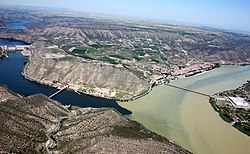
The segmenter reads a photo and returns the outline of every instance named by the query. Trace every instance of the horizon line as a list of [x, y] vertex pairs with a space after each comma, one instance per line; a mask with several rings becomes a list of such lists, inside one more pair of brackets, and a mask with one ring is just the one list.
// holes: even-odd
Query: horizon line
[[[149, 17], [130, 16], [124, 15], [116, 15], [109, 13], [105, 13], [95, 12], [85, 11], [77, 9], [74, 9], [62, 7], [54, 7], [44, 6], [26, 5], [12, 4], [8, 4], [0, 2], [1, 5], [0, 8], [4, 6], [4, 5], [10, 7], [19, 7], [16, 9], [23, 8], [28, 9], [33, 7], [34, 8], [47, 9], [52, 8], [57, 10], [50, 10], [51, 12], [58, 11], [67, 10], [69, 14], [70, 13], [81, 13], [90, 15], [90, 14], [97, 17], [103, 17], [116, 18], [116, 19], [120, 17], [122, 19], [126, 18], [130, 19], [147, 21], [156, 22], [161, 22], [167, 24], [177, 25], [184, 26], [190, 26], [198, 28], [207, 28], [213, 30], [225, 32], [238, 33], [243, 34], [250, 35], [250, 31], [246, 30], [242, 30], [225, 28], [221, 28], [207, 24], [203, 24], [183, 21], [170, 20], [166, 19]], [[85, 16], [80, 16], [83, 17]]]

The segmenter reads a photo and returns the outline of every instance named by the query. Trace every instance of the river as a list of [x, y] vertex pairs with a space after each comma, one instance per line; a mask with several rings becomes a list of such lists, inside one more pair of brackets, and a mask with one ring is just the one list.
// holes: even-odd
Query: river
[[[137, 100], [128, 103], [120, 102], [119, 105], [133, 112], [128, 117], [143, 124], [147, 128], [174, 141], [179, 145], [189, 150], [194, 153], [203, 154], [233, 154], [237, 153], [242, 154], [248, 154], [250, 150], [250, 137], [240, 132], [229, 124], [223, 121], [219, 116], [217, 112], [215, 112], [209, 103], [209, 98], [204, 96], [167, 86], [160, 86], [154, 88], [148, 95]], [[225, 90], [234, 89], [240, 86], [248, 80], [250, 80], [250, 66], [222, 66], [222, 67], [206, 73], [183, 79], [172, 81], [171, 84], [197, 91], [212, 95], [213, 94]]]
[[[57, 91], [57, 89], [50, 87], [45, 86], [28, 80], [24, 78], [21, 74], [24, 66], [24, 62], [28, 59], [19, 52], [12, 52], [8, 54], [8, 58], [0, 59], [0, 84], [7, 86], [11, 90], [22, 95], [30, 95], [40, 93], [49, 96]], [[59, 94], [52, 98], [66, 105], [74, 105], [82, 107], [93, 107], [97, 108], [102, 107], [110, 107], [115, 109], [122, 114], [127, 115], [132, 113], [128, 110], [119, 106], [116, 101], [106, 99], [87, 95], [83, 94], [78, 94], [72, 91], [68, 91], [64, 90]], [[24, 25], [32, 21], [23, 19], [14, 19], [18, 22], [6, 22], [7, 29], [24, 29], [27, 27]], [[27, 43], [23, 41], [11, 39], [4, 38], [0, 38], [0, 45], [6, 45], [10, 46], [19, 45], [26, 45]], [[6, 29], [1, 29], [4, 30]]]
[[0, 38], [0, 46], [5, 45], [9, 46], [22, 45], [27, 45], [27, 43], [23, 41], [18, 41], [14, 39], [6, 38]]
[[[79, 95], [71, 91], [64, 91], [53, 98], [64, 104], [70, 104], [85, 107], [112, 107], [128, 117], [141, 123], [147, 128], [175, 142], [179, 145], [195, 153], [202, 154], [236, 154], [248, 154], [250, 150], [250, 138], [231, 126], [231, 125], [223, 121], [210, 105], [207, 97], [166, 86], [159, 86], [154, 88], [149, 94], [141, 98], [131, 102], [122, 102], [118, 105], [115, 101], [84, 95]], [[225, 66], [206, 73], [184, 79], [173, 81], [171, 84], [209, 94], [213, 94], [223, 90], [234, 89], [250, 79], [250, 66], [241, 67], [239, 66]], [[29, 95], [38, 93], [42, 93], [48, 96], [55, 92], [56, 89], [38, 84], [24, 79], [21, 74], [26, 58], [22, 56], [19, 52], [9, 53], [9, 58], [0, 59], [0, 84], [5, 84], [12, 90], [23, 95]], [[26, 21], [16, 23], [8, 23], [8, 29], [23, 29]], [[16, 42], [12, 40], [0, 39], [0, 45], [9, 45], [22, 44], [23, 42]], [[128, 115], [131, 110], [134, 114]]]
[[[24, 62], [28, 59], [19, 52], [13, 52], [8, 54], [8, 58], [0, 59], [0, 84], [8, 87], [9, 89], [22, 95], [30, 95], [40, 93], [49, 96], [57, 91], [57, 89], [50, 87], [45, 86], [28, 80], [24, 78], [21, 74], [24, 66]], [[132, 113], [128, 110], [119, 106], [116, 101], [87, 95], [83, 94], [78, 94], [72, 91], [68, 91], [64, 90], [59, 94], [52, 98], [66, 105], [74, 105], [82, 107], [93, 107], [97, 108], [102, 107], [110, 107], [115, 109], [122, 114], [127, 115]], [[6, 24], [7, 28], [1, 30], [12, 29], [24, 29], [26, 28], [25, 24], [32, 22], [27, 19], [13, 19], [18, 22], [7, 22]], [[26, 45], [27, 43], [23, 41], [11, 39], [4, 38], [0, 38], [0, 45], [6, 45], [10, 46], [19, 45]]]
[[[50, 87], [45, 86], [28, 80], [24, 78], [21, 74], [22, 71], [24, 66], [24, 62], [28, 59], [19, 52], [13, 52], [8, 54], [8, 58], [0, 59], [0, 84], [2, 85], [6, 85], [9, 89], [22, 95], [30, 95], [40, 93], [49, 96], [57, 91], [57, 89]], [[72, 91], [69, 91], [65, 90], [52, 98], [64, 104], [69, 105], [74, 105], [82, 107], [93, 107], [97, 108], [102, 107], [110, 107], [114, 108], [121, 113], [125, 115], [130, 114], [132, 113], [130, 111], [119, 106], [115, 101], [97, 97], [81, 94], [80, 95]], [[12, 46], [13, 44], [14, 43], [10, 42], [5, 44], [5, 45], [10, 43]], [[1, 43], [2, 45], [1, 40], [3, 40], [4, 39], [0, 39], [0, 45]], [[18, 44], [23, 44], [19, 42], [18, 42]]]
[[8, 22], [4, 23], [6, 24], [6, 29], [26, 29], [25, 23], [26, 24], [27, 24], [31, 22], [30, 20], [24, 19], [19, 19], [15, 18], [17, 19], [12, 19], [16, 22]]

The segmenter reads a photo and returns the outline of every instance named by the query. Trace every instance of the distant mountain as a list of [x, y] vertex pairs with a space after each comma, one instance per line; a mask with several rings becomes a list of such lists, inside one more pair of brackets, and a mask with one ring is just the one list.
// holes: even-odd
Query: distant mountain
[[163, 74], [153, 68], [158, 68], [165, 71], [165, 75], [169, 75], [170, 67], [176, 65], [181, 68], [195, 64], [206, 62], [228, 64], [246, 64], [250, 63], [250, 36], [246, 34], [240, 34], [231, 32], [221, 31], [217, 29], [205, 28], [191, 26], [163, 23], [156, 21], [148, 21], [106, 17], [81, 16], [65, 12], [61, 13], [54, 10], [50, 11], [20, 9], [12, 10], [14, 9], [3, 8], [0, 12], [1, 17], [6, 20], [13, 19], [28, 19], [31, 21], [25, 25], [27, 29], [17, 30], [10, 30], [6, 29], [0, 31], [1, 37], [19, 39], [31, 43], [32, 54], [25, 68], [24, 73], [28, 78], [41, 83], [46, 83], [63, 82], [73, 86], [70, 88], [92, 95], [111, 98], [124, 99], [130, 99], [148, 92], [153, 81]]

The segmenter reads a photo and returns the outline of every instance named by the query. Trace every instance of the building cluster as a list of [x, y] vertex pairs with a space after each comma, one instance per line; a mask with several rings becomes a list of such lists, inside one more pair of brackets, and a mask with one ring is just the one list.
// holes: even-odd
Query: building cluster
[[159, 78], [166, 77], [171, 80], [176, 79], [191, 76], [196, 74], [201, 73], [205, 71], [211, 70], [211, 69], [215, 68], [215, 64], [213, 63], [207, 63], [209, 62], [201, 64], [196, 64], [189, 66], [188, 66], [184, 68], [180, 68], [179, 66], [175, 65], [171, 67], [165, 67], [157, 65], [154, 65], [151, 70], [152, 72], [156, 72], [162, 74], [163, 76]]
[[67, 83], [63, 83], [57, 82], [53, 84], [53, 88], [54, 87], [60, 90], [63, 89], [67, 88], [68, 86], [68, 84]]
[[238, 97], [226, 97], [227, 102], [231, 104], [231, 106], [238, 108], [249, 108], [250, 106], [248, 102], [246, 102], [244, 98]]
[[179, 68], [178, 66], [174, 66], [170, 68], [171, 72], [171, 76], [178, 77], [184, 76], [185, 77], [191, 76], [206, 71], [213, 69], [215, 66], [215, 64], [211, 63], [205, 63], [201, 64], [196, 64], [183, 68]]
[[156, 65], [152, 66], [152, 67], [151, 71], [154, 72], [162, 74], [169, 74], [170, 72], [170, 68], [165, 67], [157, 65]]

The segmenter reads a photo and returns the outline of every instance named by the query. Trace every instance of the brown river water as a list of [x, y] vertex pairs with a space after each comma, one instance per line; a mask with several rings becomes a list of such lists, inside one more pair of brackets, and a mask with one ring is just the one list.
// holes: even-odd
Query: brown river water
[[[228, 123], [224, 122], [219, 116], [217, 112], [215, 112], [209, 103], [209, 98], [205, 96], [164, 85], [156, 87], [147, 95], [134, 101], [128, 102], [121, 102], [118, 104], [134, 113], [128, 117], [141, 123], [147, 128], [163, 136], [194, 153], [203, 154], [250, 154], [250, 137], [240, 132]], [[248, 80], [250, 80], [250, 66], [224, 66], [202, 74], [191, 77], [170, 82], [171, 84], [211, 95], [217, 92], [236, 88], [240, 86]]]

